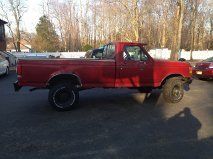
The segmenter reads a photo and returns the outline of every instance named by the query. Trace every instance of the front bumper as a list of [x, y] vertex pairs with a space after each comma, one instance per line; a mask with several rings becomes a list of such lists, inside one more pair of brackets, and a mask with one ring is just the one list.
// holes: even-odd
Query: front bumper
[[14, 89], [16, 93], [17, 92], [23, 87], [19, 85], [17, 80], [14, 84], [13, 82]]

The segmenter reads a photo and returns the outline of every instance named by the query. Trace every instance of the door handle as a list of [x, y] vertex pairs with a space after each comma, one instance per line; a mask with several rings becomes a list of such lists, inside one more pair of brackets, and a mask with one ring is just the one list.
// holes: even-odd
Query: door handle
[[145, 68], [140, 68], [141, 71], [145, 70], [143, 69]]

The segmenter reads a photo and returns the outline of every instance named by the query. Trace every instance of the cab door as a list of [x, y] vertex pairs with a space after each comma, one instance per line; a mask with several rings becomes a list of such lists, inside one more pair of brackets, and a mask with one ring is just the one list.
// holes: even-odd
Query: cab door
[[119, 87], [139, 87], [148, 85], [152, 78], [152, 66], [146, 54], [144, 54], [144, 51], [142, 47], [135, 45], [131, 45], [133, 46], [124, 46], [123, 53], [123, 60], [118, 67], [117, 70], [119, 73], [117, 80], [117, 84], [121, 86]]

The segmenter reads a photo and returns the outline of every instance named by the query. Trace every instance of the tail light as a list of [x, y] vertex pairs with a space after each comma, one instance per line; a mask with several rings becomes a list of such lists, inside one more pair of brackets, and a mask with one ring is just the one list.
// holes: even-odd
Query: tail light
[[192, 69], [192, 66], [189, 67], [189, 73], [191, 77], [193, 73]]
[[22, 69], [21, 65], [17, 65], [17, 67], [16, 72], [18, 76], [21, 75], [22, 71]]
[[213, 69], [213, 64], [212, 62], [209, 66], [210, 69]]

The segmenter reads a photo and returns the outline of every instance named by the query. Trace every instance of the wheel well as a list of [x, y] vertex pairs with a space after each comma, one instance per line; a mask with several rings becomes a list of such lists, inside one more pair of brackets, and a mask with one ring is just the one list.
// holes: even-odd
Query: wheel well
[[71, 83], [70, 84], [78, 86], [81, 86], [81, 82], [80, 79], [77, 75], [71, 74], [59, 74], [61, 75], [57, 75], [51, 78], [47, 83], [47, 87], [52, 87], [54, 85], [63, 81], [67, 81]]
[[159, 87], [161, 87], [165, 84], [168, 79], [175, 77], [184, 77], [180, 74], [172, 74], [168, 76], [161, 82], [161, 86]]

